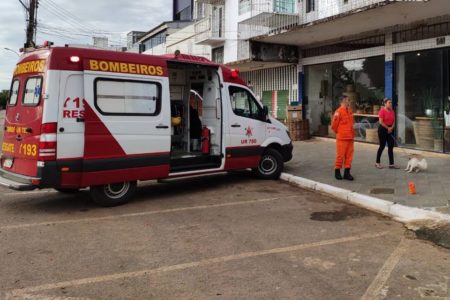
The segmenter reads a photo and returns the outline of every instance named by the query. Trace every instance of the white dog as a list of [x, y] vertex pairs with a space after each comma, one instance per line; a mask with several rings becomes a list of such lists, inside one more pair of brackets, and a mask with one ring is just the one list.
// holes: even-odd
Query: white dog
[[414, 157], [410, 157], [406, 168], [405, 171], [407, 171], [409, 173], [413, 172], [413, 171], [417, 173], [420, 171], [424, 171], [427, 170], [428, 164], [427, 166], [427, 162], [425, 158], [420, 156], [412, 156]]

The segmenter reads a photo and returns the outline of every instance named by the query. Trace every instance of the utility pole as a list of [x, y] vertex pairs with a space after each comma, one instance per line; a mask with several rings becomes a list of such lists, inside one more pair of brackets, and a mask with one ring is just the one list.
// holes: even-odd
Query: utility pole
[[35, 45], [35, 40], [37, 21], [37, 14], [38, 0], [30, 0], [30, 5], [27, 9], [28, 13], [28, 21], [26, 33], [26, 42], [24, 46], [26, 48], [34, 47]]

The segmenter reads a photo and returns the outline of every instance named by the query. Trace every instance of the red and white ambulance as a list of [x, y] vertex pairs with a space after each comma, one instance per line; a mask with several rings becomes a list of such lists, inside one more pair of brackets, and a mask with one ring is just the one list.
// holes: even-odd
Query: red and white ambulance
[[270, 116], [236, 72], [203, 58], [181, 54], [158, 56], [80, 48], [47, 46], [23, 53], [14, 72], [5, 118], [0, 174], [0, 184], [16, 190], [27, 190], [37, 188], [54, 188], [62, 192], [74, 192], [89, 186], [94, 203], [105, 206], [121, 205], [132, 196], [138, 181], [187, 176], [250, 168], [262, 178], [274, 179], [279, 177], [284, 163], [292, 158], [292, 144], [285, 126]]

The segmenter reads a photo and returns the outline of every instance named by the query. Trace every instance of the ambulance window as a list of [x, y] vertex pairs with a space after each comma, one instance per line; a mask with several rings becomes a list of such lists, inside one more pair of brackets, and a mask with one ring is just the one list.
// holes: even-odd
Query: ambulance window
[[256, 99], [250, 94], [250, 92], [242, 88], [236, 87], [231, 85], [229, 88], [230, 97], [233, 111], [236, 115], [249, 118], [256, 119], [261, 119], [262, 115], [262, 109], [257, 103]]
[[104, 79], [97, 79], [96, 82], [95, 104], [97, 108], [102, 114], [125, 115], [155, 115], [159, 114], [160, 106], [160, 93], [161, 89], [160, 85], [156, 83], [135, 81], [128, 81]]
[[8, 105], [12, 106], [16, 105], [18, 97], [19, 87], [19, 79], [18, 81], [17, 79], [13, 81], [10, 92], [10, 97], [8, 103]]
[[38, 104], [40, 100], [41, 91], [42, 85], [42, 77], [31, 77], [27, 79], [25, 87], [23, 102], [24, 105], [28, 105], [33, 106]]

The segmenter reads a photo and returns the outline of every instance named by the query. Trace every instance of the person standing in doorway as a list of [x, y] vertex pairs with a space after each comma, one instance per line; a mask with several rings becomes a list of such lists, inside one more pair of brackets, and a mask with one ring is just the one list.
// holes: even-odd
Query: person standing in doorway
[[388, 148], [389, 164], [389, 168], [394, 169], [399, 169], [394, 163], [394, 157], [393, 150], [395, 142], [394, 132], [395, 120], [395, 113], [392, 106], [392, 100], [387, 97], [384, 101], [384, 107], [380, 109], [379, 116], [379, 120], [378, 135], [380, 144], [377, 153], [376, 161], [375, 165], [377, 169], [382, 169], [383, 167], [380, 163], [381, 156], [385, 147], [387, 142]]
[[[335, 178], [339, 180], [343, 179], [354, 180], [354, 178], [350, 172], [352, 164], [354, 149], [354, 131], [353, 127], [354, 123], [352, 110], [350, 108], [350, 103], [348, 97], [340, 97], [340, 107], [335, 111], [332, 122], [332, 129], [336, 134], [336, 151], [335, 174]], [[340, 170], [343, 165], [345, 169], [343, 178]]]

